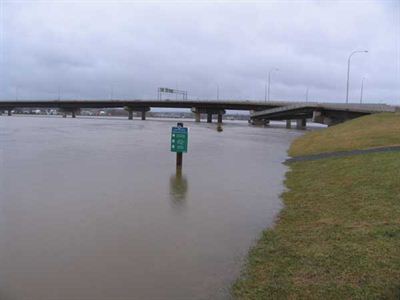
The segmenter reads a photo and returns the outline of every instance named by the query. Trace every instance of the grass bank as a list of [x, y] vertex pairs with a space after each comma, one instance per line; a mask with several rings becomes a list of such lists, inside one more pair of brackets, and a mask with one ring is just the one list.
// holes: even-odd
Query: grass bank
[[[336, 158], [314, 161], [292, 163], [285, 182], [288, 190], [282, 195], [285, 207], [281, 212], [274, 228], [264, 232], [260, 240], [250, 252], [246, 269], [243, 275], [233, 286], [233, 295], [239, 299], [358, 299], [400, 299], [400, 152], [367, 154], [343, 158]], [[323, 152], [400, 144], [400, 115], [390, 114], [363, 117], [363, 118], [318, 132], [309, 133], [294, 142], [290, 151], [291, 155], [300, 155]], [[348, 136], [343, 141], [330, 142], [331, 147], [327, 147], [328, 136], [333, 138]], [[379, 131], [379, 138], [369, 133]], [[396, 137], [393, 128], [398, 128]], [[358, 128], [361, 123], [365, 128]], [[389, 130], [384, 130], [386, 123]], [[300, 146], [305, 144], [306, 150]]]

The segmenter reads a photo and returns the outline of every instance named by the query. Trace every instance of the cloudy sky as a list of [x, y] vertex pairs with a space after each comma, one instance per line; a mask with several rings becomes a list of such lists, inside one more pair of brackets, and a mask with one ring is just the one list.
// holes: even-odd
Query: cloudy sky
[[367, 49], [369, 53], [358, 53], [351, 58], [350, 101], [359, 102], [361, 81], [364, 76], [364, 102], [383, 102], [400, 104], [400, 1], [252, 1], [56, 1], [14, 1], [0, 0], [0, 38], [1, 44], [0, 99], [56, 99], [60, 89], [61, 99], [73, 99], [116, 98], [120, 99], [155, 98], [159, 86], [187, 90], [190, 98], [216, 98], [218, 85], [220, 99], [238, 99], [263, 100], [268, 72], [276, 67], [280, 70], [271, 72], [271, 100], [305, 100], [307, 88], [310, 101], [344, 102], [346, 90], [347, 58], [352, 51]]

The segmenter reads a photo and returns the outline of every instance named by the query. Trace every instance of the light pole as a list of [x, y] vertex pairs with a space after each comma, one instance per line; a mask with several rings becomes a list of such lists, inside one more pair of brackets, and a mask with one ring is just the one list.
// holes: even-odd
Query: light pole
[[114, 87], [112, 84], [110, 87], [110, 100], [113, 100], [114, 88]]
[[309, 89], [307, 86], [306, 93], [306, 102], [308, 102]]
[[267, 101], [267, 97], [269, 102], [270, 100], [270, 87], [271, 77], [271, 73], [274, 71], [279, 71], [279, 69], [278, 68], [275, 68], [271, 69], [268, 73], [268, 87], [267, 89], [267, 85], [266, 83], [265, 90], [265, 102]]
[[364, 78], [363, 76], [361, 84], [360, 100], [360, 105], [362, 103], [363, 99], [363, 89], [365, 76]]
[[349, 55], [348, 60], [348, 64], [347, 77], [347, 81], [346, 98], [346, 103], [348, 103], [349, 89], [349, 81], [350, 71], [350, 67], [351, 57], [356, 53], [368, 53], [368, 50], [356, 50], [358, 51], [354, 51]]

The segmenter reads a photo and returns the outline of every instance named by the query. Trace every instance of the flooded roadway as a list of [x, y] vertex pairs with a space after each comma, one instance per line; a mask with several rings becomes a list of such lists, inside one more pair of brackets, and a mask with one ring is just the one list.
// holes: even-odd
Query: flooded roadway
[[189, 129], [189, 151], [184, 157], [182, 174], [175, 173], [175, 154], [170, 152], [170, 130], [177, 122], [166, 120], [74, 119], [25, 117], [0, 117], [0, 300], [59, 300], [186, 299], [228, 299], [230, 285], [238, 276], [249, 248], [265, 227], [271, 225], [282, 204], [278, 197], [283, 189], [282, 182], [286, 168], [281, 163], [286, 157], [286, 151], [292, 139], [299, 135], [298, 131], [279, 128], [251, 128], [244, 122], [225, 124], [223, 132], [217, 132], [215, 124], [184, 122]]

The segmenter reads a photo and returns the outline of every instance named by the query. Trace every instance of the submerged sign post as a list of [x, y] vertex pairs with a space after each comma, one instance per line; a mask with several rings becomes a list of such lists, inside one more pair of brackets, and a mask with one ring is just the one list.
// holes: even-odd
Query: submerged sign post
[[188, 128], [184, 127], [183, 128], [183, 123], [178, 123], [176, 127], [172, 127], [171, 134], [171, 152], [175, 152], [177, 153], [177, 157], [176, 164], [177, 168], [181, 168], [182, 166], [182, 153], [187, 152], [188, 146]]

